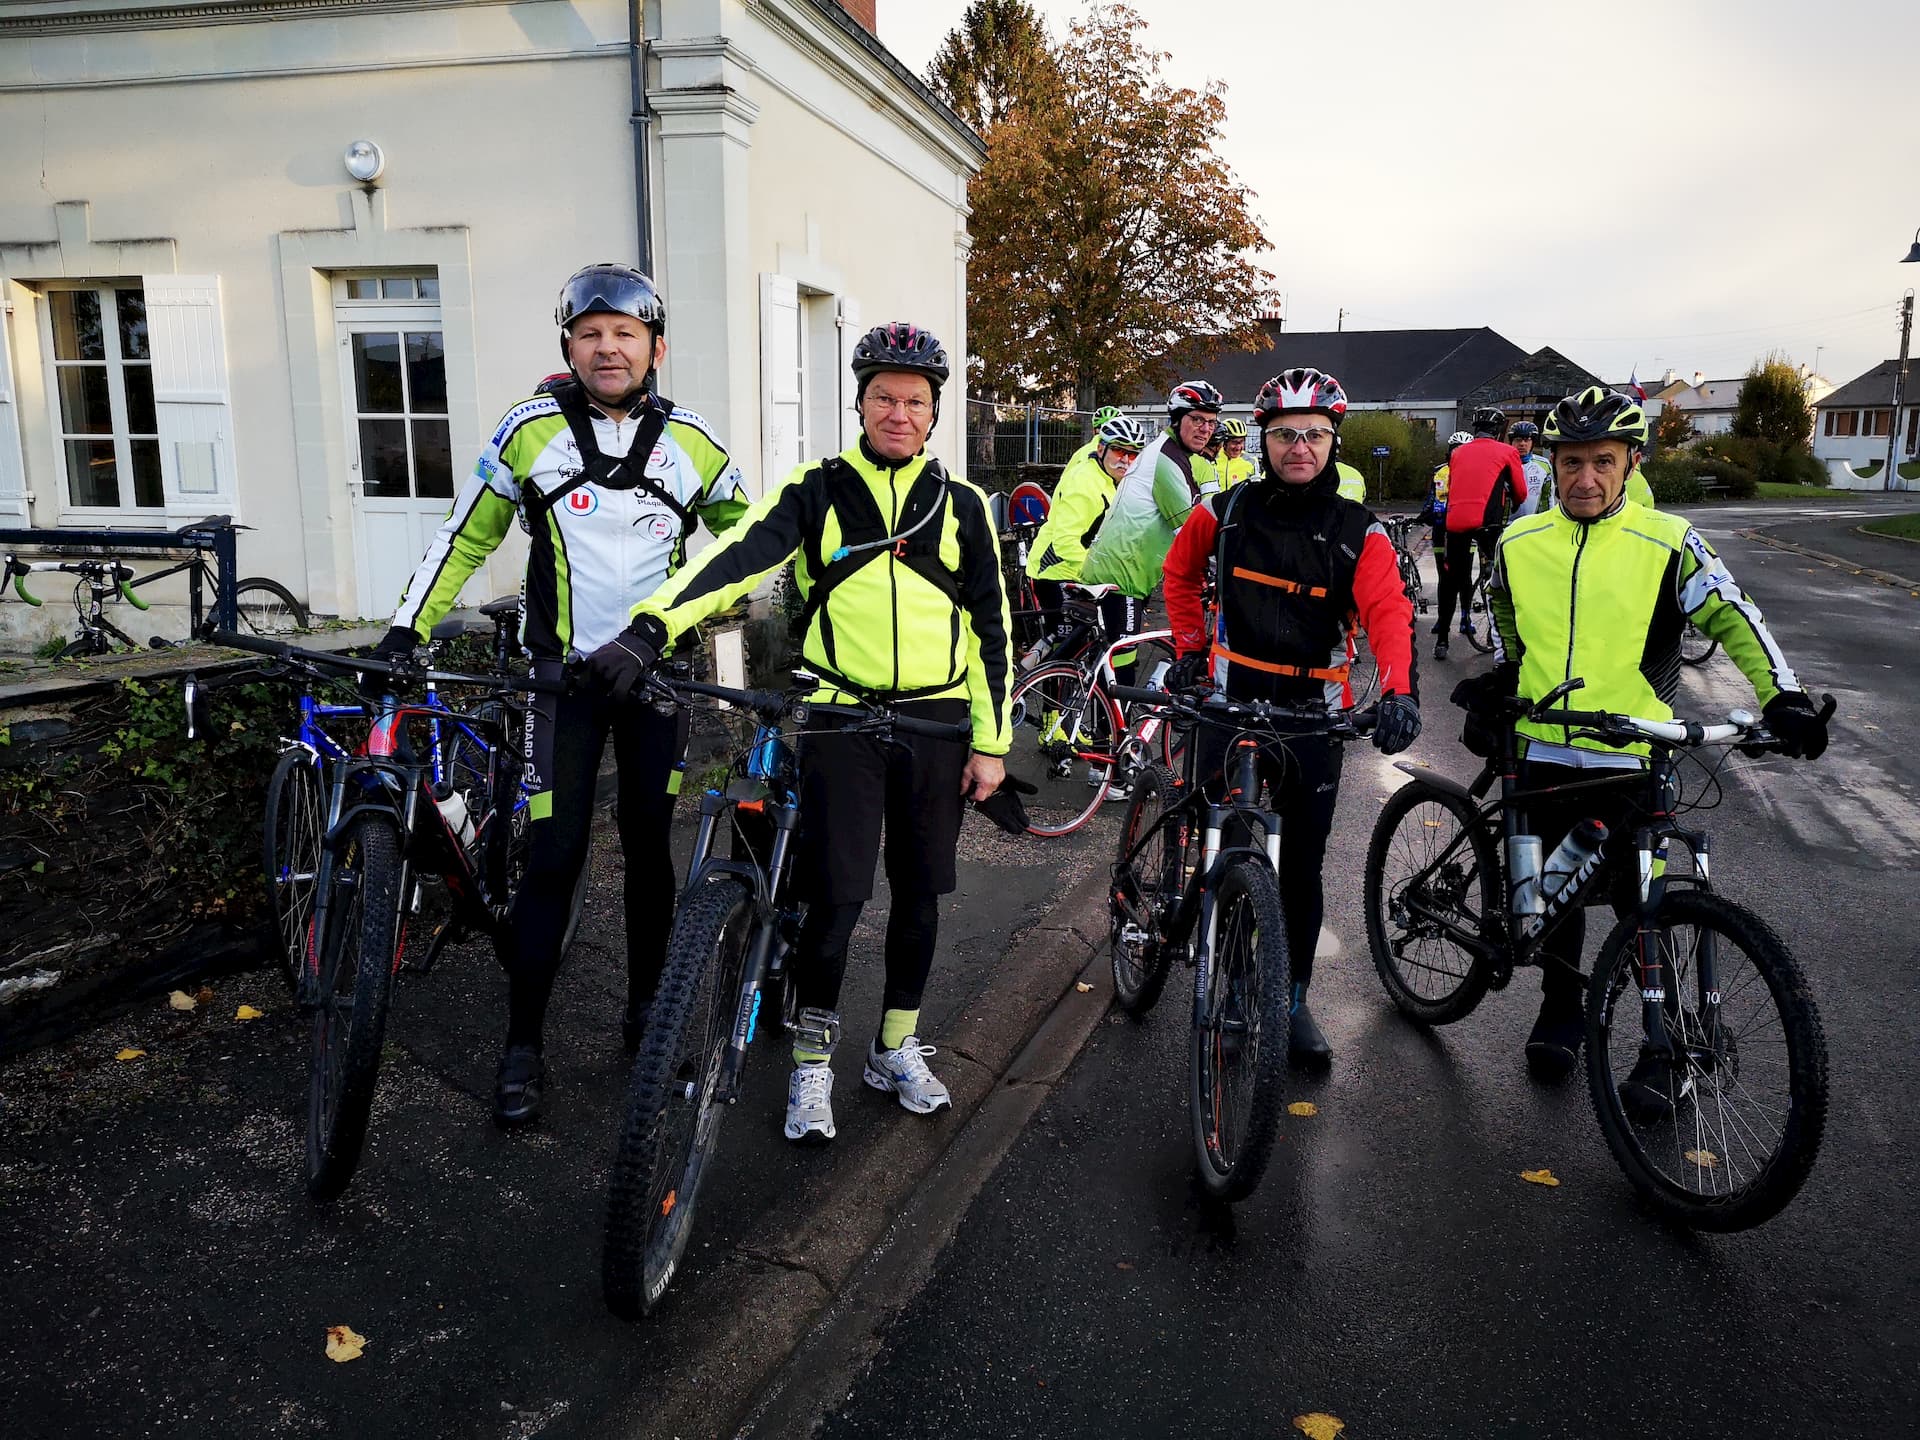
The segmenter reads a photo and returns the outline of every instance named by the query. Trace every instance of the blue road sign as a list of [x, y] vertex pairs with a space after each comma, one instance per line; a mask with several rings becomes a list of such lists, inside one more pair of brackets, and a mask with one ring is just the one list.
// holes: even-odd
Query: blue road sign
[[1371, 454], [1375, 457], [1385, 457], [1391, 454], [1391, 449], [1389, 446], [1379, 445], [1372, 448]]

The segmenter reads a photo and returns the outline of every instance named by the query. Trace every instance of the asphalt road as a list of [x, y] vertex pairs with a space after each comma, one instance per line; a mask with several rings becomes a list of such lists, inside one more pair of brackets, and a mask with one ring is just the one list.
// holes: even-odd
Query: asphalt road
[[[1526, 1077], [1520, 1050], [1537, 998], [1528, 974], [1458, 1025], [1426, 1034], [1401, 1021], [1386, 1002], [1366, 955], [1360, 895], [1362, 855], [1375, 811], [1399, 777], [1368, 750], [1350, 756], [1328, 868], [1328, 921], [1313, 1002], [1337, 1052], [1331, 1075], [1292, 1086], [1318, 1113], [1290, 1119], [1262, 1190], [1231, 1211], [1206, 1202], [1193, 1183], [1184, 1101], [1187, 982], [1179, 975], [1145, 1024], [1111, 1015], [972, 1206], [925, 1287], [887, 1328], [878, 1357], [822, 1422], [826, 1437], [1288, 1435], [1297, 1416], [1336, 1416], [1349, 1436], [1881, 1435], [1914, 1433], [1920, 1370], [1916, 1165], [1916, 849], [1920, 847], [1917, 598], [1804, 557], [1737, 538], [1737, 528], [1790, 518], [1772, 505], [1701, 511], [1699, 523], [1756, 599], [1810, 687], [1840, 699], [1833, 747], [1817, 765], [1737, 760], [1712, 827], [1720, 888], [1767, 915], [1805, 965], [1826, 1024], [1831, 1060], [1831, 1115], [1820, 1163], [1795, 1204], [1761, 1230], [1710, 1238], [1665, 1229], [1638, 1206], [1600, 1138], [1583, 1083], [1544, 1088]], [[1443, 697], [1472, 661], [1457, 647], [1452, 662], [1424, 661], [1428, 729], [1415, 754], [1466, 779], [1472, 770]], [[1753, 700], [1724, 654], [1685, 681], [1684, 695], [1703, 713]], [[1563, 1182], [1555, 1189], [1522, 1182], [1519, 1172], [1546, 1166]], [[1811, 515], [1882, 508], [1836, 499]]]

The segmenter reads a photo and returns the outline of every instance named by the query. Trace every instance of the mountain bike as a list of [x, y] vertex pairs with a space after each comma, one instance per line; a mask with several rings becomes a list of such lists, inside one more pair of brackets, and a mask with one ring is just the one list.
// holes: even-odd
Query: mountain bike
[[[1793, 1199], [1815, 1163], [1827, 1111], [1827, 1057], [1820, 1019], [1799, 965], [1763, 919], [1711, 889], [1709, 836], [1678, 823], [1684, 812], [1676, 761], [1685, 749], [1733, 744], [1750, 754], [1778, 747], [1752, 714], [1735, 710], [1720, 724], [1551, 708], [1584, 684], [1574, 677], [1534, 703], [1511, 701], [1506, 717], [1540, 720], [1611, 744], [1646, 743], [1647, 768], [1596, 772], [1595, 778], [1535, 791], [1521, 789], [1513, 725], [1503, 724], [1501, 748], [1471, 787], [1402, 762], [1412, 781], [1387, 801], [1374, 828], [1363, 875], [1369, 945], [1379, 977], [1398, 1009], [1424, 1026], [1451, 1023], [1471, 1013], [1489, 989], [1504, 989], [1516, 967], [1539, 964], [1579, 977], [1578, 968], [1543, 952], [1543, 944], [1579, 907], [1607, 893], [1619, 865], [1637, 863], [1638, 907], [1607, 935], [1586, 990], [1586, 1061], [1591, 1099], [1609, 1149], [1635, 1189], [1664, 1217], [1700, 1230], [1733, 1231], [1763, 1223]], [[1525, 804], [1541, 795], [1617, 785], [1634, 787], [1637, 809], [1630, 862], [1568, 841], [1542, 869], [1537, 863], [1543, 838], [1527, 834]], [[1665, 863], [1674, 847], [1692, 856], [1692, 874], [1672, 875]]]
[[[681, 704], [690, 696], [721, 700], [752, 714], [757, 725], [725, 786], [703, 793], [688, 880], [678, 902], [664, 966], [636, 1055], [611, 1172], [602, 1261], [602, 1296], [619, 1318], [636, 1320], [658, 1307], [689, 1241], [699, 1193], [717, 1150], [720, 1121], [740, 1096], [749, 1048], [759, 1025], [769, 983], [781, 977], [800, 924], [801, 908], [788, 889], [790, 861], [800, 822], [799, 771], [791, 739], [807, 730], [817, 677], [799, 671], [789, 693], [759, 692], [657, 676], [647, 682], [654, 696]], [[859, 707], [866, 717], [837, 733], [912, 734], [950, 740], [966, 739], [971, 727], [929, 722], [876, 703]], [[780, 984], [785, 1001], [775, 1006], [781, 1022], [791, 1025], [791, 988]], [[730, 858], [715, 853], [721, 839], [729, 840]]]
[[1170, 630], [1146, 631], [1106, 644], [1095, 604], [1070, 596], [1059, 655], [1023, 673], [1016, 681], [1009, 702], [1011, 745], [1005, 760], [1008, 773], [1037, 787], [1026, 800], [1030, 834], [1049, 838], [1072, 833], [1093, 817], [1117, 786], [1123, 796], [1134, 775], [1153, 762], [1174, 766], [1185, 741], [1185, 730], [1152, 708], [1130, 717], [1115, 697], [1114, 657], [1134, 655], [1135, 672], [1158, 678], [1173, 659]]
[[[430, 671], [295, 647], [250, 636], [215, 631], [213, 643], [267, 657], [261, 674], [313, 684], [344, 676], [382, 682], [382, 693], [367, 699], [370, 722], [366, 739], [349, 755], [324, 757], [320, 852], [312, 880], [311, 915], [294, 989], [295, 1004], [312, 1019], [306, 1135], [306, 1184], [310, 1197], [325, 1202], [341, 1194], [357, 1168], [368, 1125], [394, 977], [406, 957], [418, 876], [443, 876], [457, 922], [494, 935], [506, 924], [512, 881], [512, 815], [521, 799], [522, 759], [516, 744], [528, 691], [556, 695], [561, 687], [525, 678]], [[462, 814], [436, 801], [432, 757], [424, 751], [435, 726], [450, 724], [475, 742], [475, 808]], [[428, 684], [475, 688], [484, 698], [464, 709], [397, 698]], [[198, 709], [206, 687], [190, 675], [185, 684], [190, 737], [204, 721]]]
[[1418, 562], [1418, 540], [1429, 533], [1429, 526], [1419, 522], [1418, 517], [1411, 515], [1398, 515], [1383, 519], [1383, 526], [1395, 550], [1399, 576], [1406, 595], [1418, 614], [1426, 614], [1430, 603], [1425, 593], [1424, 580]]
[[1350, 740], [1371, 732], [1370, 716], [1329, 711], [1324, 704], [1289, 705], [1192, 698], [1124, 687], [1114, 693], [1132, 703], [1169, 712], [1190, 725], [1209, 725], [1233, 732], [1222, 766], [1220, 799], [1210, 799], [1189, 746], [1185, 776], [1157, 764], [1138, 775], [1119, 843], [1110, 894], [1110, 956], [1118, 1004], [1137, 1019], [1152, 1010], [1176, 959], [1194, 970], [1188, 1104], [1198, 1177], [1209, 1195], [1232, 1202], [1249, 1196], [1265, 1171], [1276, 1135], [1288, 1045], [1290, 969], [1278, 875], [1280, 818], [1261, 806], [1260, 753], [1306, 735]]
[[1048, 630], [1047, 614], [1039, 600], [1027, 568], [1034, 541], [1048, 514], [1051, 501], [1044, 490], [1031, 482], [1022, 482], [1009, 497], [995, 496], [994, 513], [1000, 521], [1000, 534], [1009, 603], [1010, 637], [1016, 654], [1023, 654], [1042, 641]]
[[[233, 528], [225, 515], [208, 517], [169, 536], [191, 552], [185, 560], [140, 574], [118, 557], [27, 560], [9, 552], [0, 565], [0, 589], [10, 583], [19, 599], [36, 609], [45, 603], [27, 588], [27, 577], [37, 572], [75, 575], [73, 603], [77, 620], [75, 638], [58, 652], [58, 659], [112, 654], [115, 650], [164, 649], [189, 642], [153, 637], [144, 647], [108, 618], [106, 608], [115, 598], [145, 612], [151, 605], [138, 592], [142, 588], [182, 572], [189, 576], [189, 638], [204, 641], [211, 633], [218, 617], [206, 611], [207, 589], [219, 592], [216, 566], [208, 557], [214, 531]], [[309, 626], [309, 612], [281, 583], [259, 576], [237, 580], [234, 587], [236, 622], [243, 631], [259, 635], [286, 635]]]

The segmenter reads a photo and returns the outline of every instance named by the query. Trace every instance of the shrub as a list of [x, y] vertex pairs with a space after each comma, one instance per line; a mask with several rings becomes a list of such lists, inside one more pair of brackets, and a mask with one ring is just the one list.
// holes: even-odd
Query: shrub
[[[1416, 501], [1424, 497], [1431, 474], [1442, 458], [1439, 445], [1428, 427], [1412, 425], [1400, 415], [1382, 411], [1349, 411], [1341, 426], [1340, 459], [1361, 472], [1366, 478], [1369, 503], [1377, 504], [1387, 500]], [[1391, 454], [1377, 459], [1371, 452], [1376, 446], [1387, 446]]]
[[1685, 455], [1664, 455], [1642, 463], [1642, 472], [1649, 484], [1656, 504], [1662, 507], [1697, 502], [1704, 498], [1704, 492], [1695, 476], [1693, 462]]

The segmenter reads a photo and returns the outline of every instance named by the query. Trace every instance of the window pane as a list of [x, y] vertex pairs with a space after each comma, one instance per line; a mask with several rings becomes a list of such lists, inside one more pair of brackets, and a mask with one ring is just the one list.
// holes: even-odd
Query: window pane
[[69, 440], [65, 442], [71, 503], [77, 506], [117, 506], [119, 502], [119, 485], [113, 442], [109, 440]]
[[403, 420], [361, 419], [359, 423], [363, 490], [368, 497], [405, 498], [410, 495], [407, 452], [406, 424]]
[[419, 297], [424, 300], [440, 300], [440, 289], [437, 274], [419, 276], [418, 283], [418, 289]]
[[110, 435], [113, 430], [107, 367], [103, 365], [57, 366], [60, 395], [63, 432], [70, 435], [101, 434]]
[[357, 407], [360, 411], [398, 413], [404, 410], [400, 363], [400, 338], [398, 334], [356, 334], [352, 336], [352, 349], [356, 386]]
[[447, 393], [443, 338], [438, 332], [415, 332], [407, 334], [408, 394], [411, 412], [421, 414], [447, 414]]
[[413, 277], [388, 277], [381, 282], [383, 297], [390, 299], [415, 299], [415, 282]]
[[454, 492], [449, 423], [443, 420], [416, 420], [412, 422], [416, 471], [416, 495], [422, 498], [451, 498]]
[[143, 507], [161, 507], [164, 502], [159, 441], [155, 439], [135, 439], [131, 441], [134, 503]]
[[156, 433], [157, 427], [151, 365], [129, 365], [122, 371], [128, 410], [128, 432], [135, 435], [150, 435]]
[[369, 277], [356, 277], [347, 280], [347, 297], [352, 300], [373, 300], [379, 298], [380, 285], [377, 279]]
[[87, 290], [57, 290], [50, 293], [51, 312], [56, 360], [104, 360], [105, 352], [98, 292]]
[[122, 359], [144, 361], [150, 359], [144, 292], [140, 290], [117, 290], [116, 295]]

